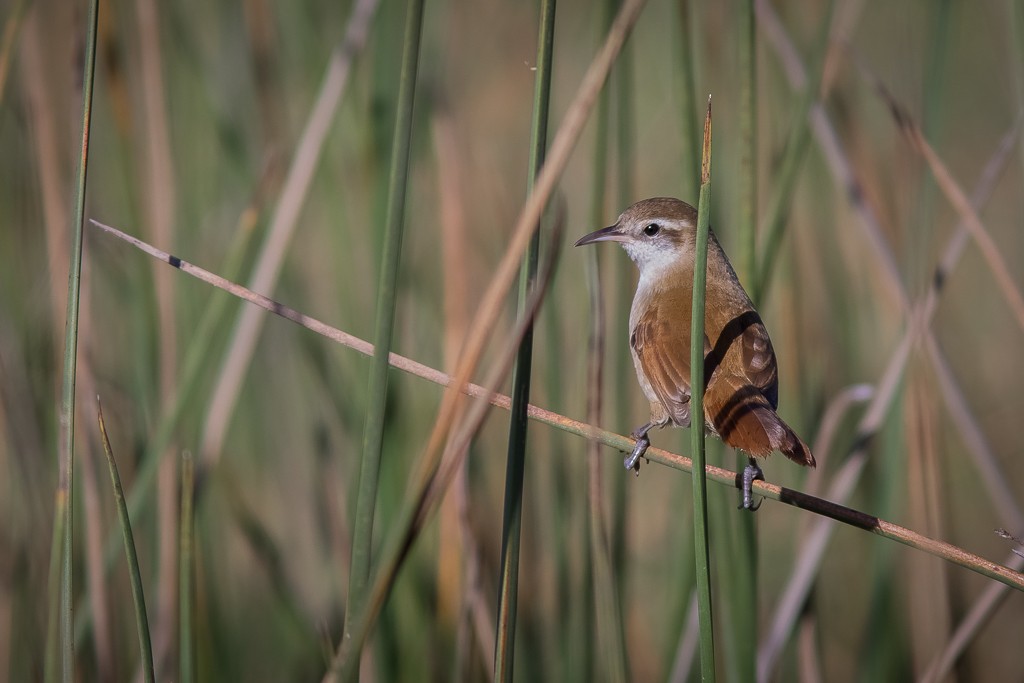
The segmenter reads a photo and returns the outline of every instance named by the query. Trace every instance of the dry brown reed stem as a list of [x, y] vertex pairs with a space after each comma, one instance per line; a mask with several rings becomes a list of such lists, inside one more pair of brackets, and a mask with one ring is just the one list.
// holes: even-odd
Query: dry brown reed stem
[[833, 448], [834, 439], [840, 425], [851, 409], [857, 405], [871, 400], [876, 392], [870, 384], [855, 384], [845, 388], [833, 396], [829, 402], [820, 421], [818, 431], [812, 446], [812, 453], [816, 454], [817, 466], [809, 472], [803, 483], [804, 491], [816, 496], [823, 483], [828, 458]]
[[[925, 537], [901, 526], [835, 503], [766, 482], [754, 483], [755, 494], [797, 507], [927, 552], [1015, 588], [1024, 591], [1024, 574], [982, 558], [952, 544]], [[229, 281], [109, 226], [93, 220], [94, 225], [187, 274], [232, 294], [334, 341], [367, 355], [372, 355], [372, 344]], [[626, 452], [634, 446], [631, 439], [532, 405], [527, 413], [531, 419], [579, 436], [595, 438], [603, 444]], [[392, 352], [388, 360], [392, 366], [451, 389], [458, 386], [454, 377]], [[649, 460], [686, 472], [692, 469], [690, 459], [652, 446], [648, 451]], [[479, 385], [464, 382], [460, 387], [467, 396], [486, 399], [491, 405], [507, 410], [510, 406], [510, 397], [491, 393]], [[720, 484], [739, 488], [739, 476], [736, 472], [709, 465], [705, 469], [708, 479]]]
[[[483, 296], [463, 347], [459, 366], [442, 399], [441, 405], [414, 479], [416, 509], [409, 527], [398, 531], [395, 555], [390, 555], [379, 568], [366, 603], [364, 620], [351, 641], [342, 644], [324, 680], [336, 680], [340, 667], [351, 666], [354, 653], [360, 650], [370, 624], [381, 607], [398, 567], [424, 519], [451, 478], [453, 470], [465, 455], [469, 439], [482, 420], [484, 411], [470, 410], [462, 420], [462, 429], [452, 429], [462, 404], [461, 393], [465, 391], [502, 312], [506, 296], [519, 269], [520, 260], [540, 223], [543, 212], [566, 165], [610, 70], [644, 4], [645, 0], [626, 0], [613, 23], [604, 44], [589, 66], [552, 142], [543, 167], [509, 237], [508, 245]], [[508, 369], [496, 364], [493, 380], [498, 383]], [[451, 430], [460, 436], [453, 442], [447, 438]], [[451, 445], [442, 452], [442, 445], [447, 442]]]
[[[470, 660], [470, 633], [474, 637], [484, 662], [493, 662], [495, 641], [494, 620], [487, 598], [482, 591], [480, 552], [474, 536], [469, 514], [469, 484], [467, 468], [463, 466], [459, 469], [452, 487], [441, 503], [438, 581], [439, 594], [438, 601], [443, 611], [447, 599], [456, 609], [457, 665], [461, 676], [470, 676], [466, 662]], [[457, 363], [459, 348], [468, 326], [469, 294], [466, 247], [466, 220], [463, 208], [463, 191], [464, 165], [459, 150], [459, 138], [453, 114], [443, 103], [436, 107], [433, 129], [438, 167], [440, 216], [444, 286], [444, 361], [446, 369], [453, 369]], [[446, 556], [459, 561], [461, 565], [445, 568]], [[492, 666], [483, 666], [488, 679], [493, 680], [494, 672]], [[447, 590], [456, 590], [459, 594], [445, 598]], [[458, 573], [454, 579], [445, 575], [454, 571]], [[445, 587], [454, 581], [454, 589]]]
[[[251, 288], [258, 291], [273, 291], [284, 257], [293, 234], [328, 132], [348, 80], [354, 59], [366, 43], [370, 24], [379, 0], [357, 0], [341, 44], [332, 52], [320, 91], [293, 158], [264, 243], [257, 258], [250, 284]], [[205, 465], [213, 464], [219, 456], [230, 418], [247, 369], [252, 358], [264, 318], [258, 310], [246, 308], [237, 320], [213, 393], [202, 438], [200, 457]]]
[[590, 65], [571, 105], [553, 140], [532, 192], [521, 210], [509, 239], [507, 248], [483, 297], [463, 347], [460, 365], [456, 372], [454, 385], [445, 395], [426, 450], [429, 454], [437, 451], [453, 423], [461, 387], [467, 385], [482, 355], [486, 342], [492, 333], [503, 310], [505, 298], [518, 272], [521, 257], [539, 224], [544, 210], [579, 138], [609, 71], [646, 0], [628, 0], [622, 7], [609, 32], [607, 40]]
[[998, 247], [986, 229], [968, 197], [925, 137], [920, 127], [909, 113], [896, 99], [880, 79], [875, 76], [859, 59], [854, 59], [862, 75], [873, 87], [889, 108], [895, 122], [914, 150], [923, 157], [931, 169], [937, 183], [955, 210], [959, 213], [962, 222], [969, 230], [1019, 325], [1024, 331], [1024, 299]]
[[23, 24], [20, 51], [21, 82], [29, 112], [28, 120], [34, 148], [39, 182], [46, 246], [50, 290], [51, 314], [53, 322], [55, 358], [62, 346], [66, 300], [65, 295], [68, 276], [69, 247], [66, 233], [69, 222], [64, 185], [66, 166], [58, 151], [61, 147], [54, 112], [62, 110], [57, 104], [50, 89], [55, 81], [45, 68], [44, 55], [37, 8], [30, 8]]
[[[894, 257], [883, 236], [879, 221], [872, 207], [866, 202], [859, 182], [822, 105], [818, 102], [811, 109], [810, 123], [835, 180], [850, 198], [853, 207], [862, 219], [860, 223], [875, 254], [875, 261], [884, 277], [882, 283], [891, 296], [914, 322], [909, 296], [902, 284]], [[1013, 516], [1019, 509], [1006, 487], [1005, 477], [992, 475], [1000, 470], [997, 459], [988, 447], [944, 356], [938, 346], [930, 327], [925, 326], [921, 331], [950, 412], [965, 438], [970, 454], [982, 473], [1001, 514]], [[829, 536], [829, 528], [819, 521], [801, 552], [795, 572], [780, 603], [773, 628], [759, 655], [758, 680], [766, 679], [780, 648], [796, 617], [796, 607], [803, 599], [816, 572], [814, 554], [820, 555]], [[791, 85], [798, 90], [806, 84], [806, 70], [771, 4], [766, 0], [755, 0], [759, 27], [779, 56]], [[885, 413], [897, 380], [890, 372], [900, 372], [910, 351], [911, 335], [906, 335], [890, 361], [875, 399], [861, 426], [870, 423]], [[832, 490], [847, 495], [857, 481], [866, 453], [863, 445], [850, 457], [836, 477]], [[1015, 127], [1003, 140], [1017, 132]], [[789, 610], [788, 617], [783, 612], [783, 606]], [[872, 433], [859, 430], [867, 437]]]
[[[860, 224], [875, 255], [874, 263], [884, 277], [879, 281], [888, 295], [887, 300], [897, 303], [903, 313], [910, 307], [910, 299], [903, 286], [895, 258], [887, 243], [879, 220], [873, 208], [864, 201], [862, 185], [854, 174], [853, 168], [823, 105], [818, 101], [810, 108], [809, 121], [813, 132], [829, 168], [841, 190], [850, 198], [851, 203], [862, 219]], [[796, 91], [805, 88], [808, 80], [807, 70], [779, 18], [770, 0], [755, 0], [758, 29], [765, 35], [766, 41], [777, 54], [790, 85]], [[845, 31], [853, 28], [843, 25]]]
[[[155, 0], [136, 0], [142, 111], [141, 128], [145, 142], [140, 165], [144, 168], [145, 217], [154, 243], [174, 244], [176, 190], [170, 150], [171, 146], [167, 120], [158, 13]], [[153, 637], [153, 652], [156, 675], [163, 679], [164, 663], [171, 652], [177, 625], [178, 571], [178, 507], [179, 503], [176, 448], [172, 440], [161, 455], [157, 473], [156, 503], [158, 531], [158, 565]], [[153, 272], [157, 311], [159, 348], [159, 403], [167, 407], [173, 402], [177, 383], [177, 331], [173, 274], [158, 266]]]
[[[969, 611], [957, 627], [941, 652], [937, 654], [920, 678], [923, 683], [943, 680], [964, 650], [1003, 602], [1009, 589], [1006, 585], [999, 583], [992, 583], [974, 600]], [[1024, 567], [1024, 558], [1012, 552], [1004, 562], [1006, 566], [1019, 571]]]
[[[911, 310], [906, 330], [883, 373], [867, 411], [858, 424], [857, 431], [861, 443], [848, 458], [834, 478], [828, 494], [829, 499], [843, 500], [850, 494], [865, 463], [867, 438], [877, 431], [889, 408], [916, 339], [923, 335], [946, 400], [952, 404], [951, 413], [956, 420], [1002, 517], [1008, 520], [1021, 520], [1020, 512], [997, 465], [997, 460], [974, 421], [963, 417], [969, 413], [960, 391], [944, 358], [935, 345], [929, 322], [937, 304], [939, 290], [954, 266], [962, 250], [965, 227], [961, 226], [950, 239], [937, 268], [928, 291]], [[819, 521], [807, 535], [800, 551], [797, 567], [779, 601], [771, 627], [759, 654], [759, 680], [766, 679], [791, 630], [816, 574], [815, 568], [823, 555], [831, 530]], [[1015, 124], [1004, 136], [979, 179], [974, 198], [979, 205], [989, 197], [1014, 145], [1021, 126]]]
[[[942, 473], [937, 454], [938, 406], [931, 398], [935, 390], [930, 377], [920, 371], [924, 361], [918, 361], [914, 372], [910, 370], [905, 395], [904, 414], [906, 453], [906, 480], [903, 485], [908, 523], [932, 536], [943, 536], [945, 532], [942, 498]], [[905, 601], [910, 660], [915, 675], [923, 672], [935, 654], [941, 650], [952, 630], [952, 607], [950, 603], [950, 579], [947, 565], [930, 561], [920, 553], [908, 556], [902, 567], [907, 585]]]
[[814, 614], [809, 613], [802, 618], [799, 628], [798, 643], [798, 668], [799, 674], [798, 679], [803, 683], [821, 683], [826, 680], [823, 674], [817, 641], [818, 629], [817, 619]]

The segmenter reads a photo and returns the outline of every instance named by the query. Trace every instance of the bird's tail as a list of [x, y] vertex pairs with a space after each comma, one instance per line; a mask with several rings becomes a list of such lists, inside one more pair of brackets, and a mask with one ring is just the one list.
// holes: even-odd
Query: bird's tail
[[783, 420], [778, 416], [766, 397], [756, 387], [748, 386], [730, 387], [731, 391], [710, 391], [705, 395], [706, 417], [726, 444], [758, 457], [766, 457], [776, 449], [800, 465], [815, 467], [816, 461], [809, 448]]

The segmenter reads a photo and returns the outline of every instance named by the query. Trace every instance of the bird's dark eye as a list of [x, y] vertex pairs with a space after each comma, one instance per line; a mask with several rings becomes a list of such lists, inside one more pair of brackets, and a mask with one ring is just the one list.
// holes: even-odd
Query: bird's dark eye
[[660, 225], [656, 223], [653, 223], [646, 226], [643, 231], [646, 235], [652, 237], [656, 235], [660, 232]]

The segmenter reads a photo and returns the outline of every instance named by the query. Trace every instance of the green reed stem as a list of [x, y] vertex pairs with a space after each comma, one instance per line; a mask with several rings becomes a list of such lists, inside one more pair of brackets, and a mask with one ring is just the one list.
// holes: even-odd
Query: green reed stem
[[101, 439], [111, 478], [128, 567], [142, 663], [141, 667], [144, 680], [148, 683], [155, 681], [155, 672], [151, 640], [141, 574], [128, 511], [122, 486], [117, 467], [107, 433], [101, 405], [97, 396], [98, 423]]
[[[502, 534], [502, 543], [494, 665], [495, 681], [511, 681], [514, 661], [515, 632], [517, 613], [518, 583], [525, 453], [528, 431], [527, 409], [529, 402], [532, 362], [533, 326], [532, 321], [527, 327], [519, 346], [513, 371], [513, 390], [508, 441]], [[554, 39], [555, 0], [543, 0], [538, 36], [537, 63], [527, 193], [532, 192], [536, 177], [545, 159]], [[535, 285], [539, 251], [539, 232], [535, 230], [521, 266], [518, 309], [521, 316]]]
[[714, 642], [708, 533], [704, 419], [703, 397], [704, 379], [704, 318], [707, 275], [706, 271], [709, 235], [711, 148], [711, 101], [709, 97], [704, 129], [694, 271], [691, 335], [691, 437], [692, 441], [694, 530], [698, 608], [700, 631], [701, 676], [703, 681], [712, 683], [715, 679]]
[[194, 459], [187, 450], [182, 456], [179, 543], [179, 680], [183, 683], [192, 683], [196, 678], [194, 620], [194, 590], [193, 586], [194, 568], [194, 533], [195, 527], [194, 514], [195, 474]]
[[[676, 41], [680, 52], [678, 56], [679, 62], [678, 74], [680, 95], [681, 151], [681, 186], [689, 192], [699, 184], [699, 147], [695, 114], [697, 110], [696, 96], [694, 54], [691, 25], [691, 9], [689, 0], [679, 0], [677, 6], [679, 14], [679, 30], [680, 40]], [[683, 198], [690, 201], [690, 197]]]
[[809, 79], [797, 105], [790, 134], [777, 176], [778, 181], [774, 186], [765, 215], [763, 233], [765, 237], [761, 264], [752, 283], [751, 298], [756, 306], [765, 297], [776, 265], [790, 207], [800, 169], [809, 145], [811, 132], [809, 114], [818, 97], [820, 92], [835, 2], [833, 0], [828, 7], [819, 30], [818, 42], [812, 62], [814, 66], [809, 75]]
[[411, 135], [420, 42], [423, 19], [423, 0], [410, 0], [407, 10], [401, 70], [388, 190], [388, 199], [378, 292], [375, 332], [375, 349], [368, 386], [368, 405], [364, 430], [353, 529], [351, 563], [344, 627], [344, 638], [349, 638], [354, 624], [360, 617], [369, 579], [372, 548], [372, 535], [383, 441], [388, 377], [388, 361], [393, 332], [397, 290], [397, 279], [403, 234], [404, 214], [409, 165]]
[[47, 681], [56, 680], [57, 662], [59, 655], [61, 679], [70, 683], [74, 676], [73, 589], [72, 582], [73, 496], [75, 397], [84, 216], [97, 36], [98, 0], [92, 0], [89, 5], [82, 84], [83, 88], [81, 146], [75, 193], [70, 258], [60, 410], [58, 468], [58, 483], [55, 500], [54, 540], [51, 546], [56, 551], [59, 542], [60, 552], [51, 554], [51, 590], [59, 575], [59, 595], [50, 594], [50, 621], [46, 651], [45, 675]]

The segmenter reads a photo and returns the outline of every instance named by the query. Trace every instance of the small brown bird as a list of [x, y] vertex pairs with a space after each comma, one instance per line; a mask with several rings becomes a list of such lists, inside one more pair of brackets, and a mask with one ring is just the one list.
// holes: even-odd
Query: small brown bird
[[[639, 461], [650, 444], [647, 434], [652, 428], [668, 425], [690, 427], [690, 357], [692, 293], [695, 258], [697, 211], [687, 203], [674, 198], [651, 198], [629, 206], [613, 225], [579, 238], [576, 246], [602, 241], [619, 242], [641, 271], [629, 319], [629, 343], [639, 383], [651, 406], [651, 421], [632, 432], [637, 445], [625, 462], [626, 468], [639, 472]], [[777, 449], [798, 464], [814, 467], [816, 462], [808, 447], [776, 413], [778, 398], [777, 361], [767, 330], [712, 231], [708, 248], [704, 350], [705, 364], [704, 427], [730, 446], [748, 453], [749, 463], [743, 474], [743, 508], [752, 509], [752, 480], [764, 477], [752, 456], [765, 457]]]

